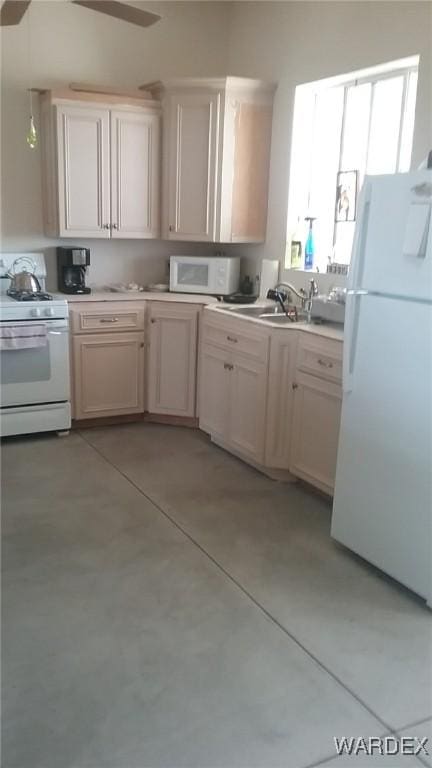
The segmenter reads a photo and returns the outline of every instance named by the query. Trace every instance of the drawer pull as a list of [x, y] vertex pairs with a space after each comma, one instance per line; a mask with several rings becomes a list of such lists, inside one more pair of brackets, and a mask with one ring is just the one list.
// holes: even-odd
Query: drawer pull
[[115, 317], [113, 318], [100, 318], [100, 323], [115, 323], [119, 321], [119, 318]]
[[238, 339], [234, 337], [227, 335], [227, 340], [233, 343], [237, 343], [238, 341]]
[[320, 358], [319, 357], [317, 361], [320, 366], [325, 367], [330, 369], [333, 368], [333, 363], [331, 362], [326, 362]]

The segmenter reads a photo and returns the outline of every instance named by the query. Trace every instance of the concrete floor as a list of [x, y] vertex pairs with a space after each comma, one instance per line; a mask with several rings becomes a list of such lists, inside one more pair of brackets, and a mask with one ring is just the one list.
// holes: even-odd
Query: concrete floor
[[333, 736], [432, 735], [431, 667], [432, 653], [431, 614], [418, 599], [333, 542], [329, 538], [330, 504], [306, 489], [273, 482], [211, 444], [205, 435], [196, 431], [155, 425], [131, 425], [88, 430], [60, 439], [54, 436], [14, 439], [3, 443], [3, 768], [293, 768], [354, 765], [421, 766], [417, 757], [335, 758]]

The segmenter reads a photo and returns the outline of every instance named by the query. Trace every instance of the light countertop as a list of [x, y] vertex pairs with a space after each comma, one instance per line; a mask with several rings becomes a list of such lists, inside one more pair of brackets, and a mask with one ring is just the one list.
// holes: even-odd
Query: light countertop
[[123, 301], [140, 301], [147, 300], [168, 302], [189, 303], [205, 305], [217, 303], [217, 299], [211, 296], [198, 294], [192, 294], [164, 292], [133, 291], [121, 292], [114, 292], [94, 289], [91, 294], [74, 294], [52, 293], [54, 299], [65, 299], [69, 304], [74, 303], [104, 302]]
[[[300, 322], [282, 326], [270, 319], [264, 320], [234, 313], [228, 308], [232, 305], [220, 303], [215, 297], [207, 295], [182, 293], [137, 291], [115, 292], [94, 289], [91, 294], [68, 294], [56, 293], [52, 294], [54, 299], [66, 299], [69, 304], [99, 302], [138, 301], [150, 300], [155, 301], [184, 303], [205, 305], [208, 310], [215, 311], [224, 315], [244, 321], [289, 332], [295, 330], [340, 341], [343, 341], [343, 327], [337, 324], [327, 323], [320, 324]], [[246, 306], [268, 306], [268, 301], [262, 300]]]
[[[340, 324], [332, 323], [320, 323], [294, 322], [286, 325], [282, 325], [269, 319], [259, 319], [252, 316], [246, 316], [230, 311], [229, 306], [218, 303], [217, 305], [208, 306], [207, 309], [213, 312], [221, 313], [225, 316], [235, 319], [253, 323], [261, 326], [275, 328], [284, 332], [299, 331], [339, 341], [343, 341], [344, 332], [343, 328]], [[268, 302], [256, 302], [253, 306], [268, 306]]]

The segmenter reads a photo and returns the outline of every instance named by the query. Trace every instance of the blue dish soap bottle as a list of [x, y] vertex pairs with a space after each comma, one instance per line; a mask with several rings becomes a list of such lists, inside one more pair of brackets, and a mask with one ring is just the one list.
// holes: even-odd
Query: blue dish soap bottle
[[307, 238], [305, 246], [305, 269], [308, 270], [313, 268], [314, 257], [315, 253], [314, 237], [313, 232], [313, 222], [316, 217], [307, 216], [304, 220], [309, 222], [309, 229]]

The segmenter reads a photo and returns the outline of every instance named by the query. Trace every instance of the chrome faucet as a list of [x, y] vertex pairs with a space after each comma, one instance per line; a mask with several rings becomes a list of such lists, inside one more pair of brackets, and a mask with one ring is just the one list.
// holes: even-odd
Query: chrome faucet
[[282, 287], [288, 288], [289, 292], [292, 293], [300, 299], [302, 309], [307, 309], [309, 312], [311, 307], [312, 298], [318, 294], [318, 286], [315, 279], [310, 279], [309, 284], [309, 291], [307, 292], [301, 287], [298, 291], [292, 284], [283, 282], [278, 283], [275, 290], [278, 291]]
[[[298, 290], [292, 284], [284, 282], [278, 283], [275, 288], [268, 291], [267, 298], [271, 299], [279, 303], [284, 312], [288, 315], [289, 314], [285, 306], [285, 302], [289, 301], [291, 293], [300, 299], [302, 310], [307, 312], [309, 323], [311, 319], [312, 298], [318, 294], [318, 287], [315, 280], [311, 279], [309, 282], [309, 290], [307, 293], [302, 287]], [[280, 290], [282, 288], [288, 289], [288, 292]]]
[[300, 299], [302, 308], [303, 309], [305, 308], [305, 304], [307, 297], [306, 293], [302, 287], [298, 291], [291, 283], [281, 282], [276, 285], [275, 290], [278, 292], [281, 287], [287, 288], [289, 292], [286, 296], [285, 300], [289, 299], [289, 294], [292, 293]]
[[312, 278], [309, 282], [309, 292], [308, 297], [310, 302], [314, 296], [318, 295], [318, 287], [317, 282], [313, 279]]

